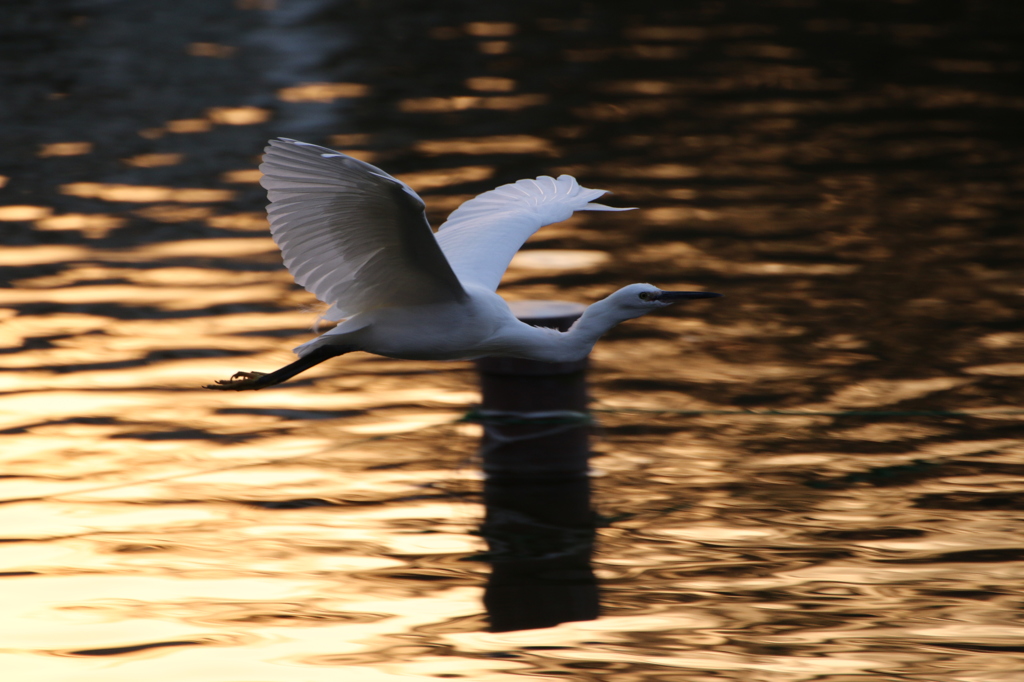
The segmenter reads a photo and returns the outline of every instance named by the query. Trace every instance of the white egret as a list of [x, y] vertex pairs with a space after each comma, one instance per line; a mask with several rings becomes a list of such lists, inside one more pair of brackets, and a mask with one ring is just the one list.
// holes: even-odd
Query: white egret
[[295, 281], [331, 307], [322, 316], [340, 324], [294, 350], [300, 359], [271, 373], [242, 372], [206, 388], [222, 390], [251, 390], [276, 385], [325, 360], [356, 350], [402, 359], [468, 359], [484, 356], [505, 356], [555, 362], [583, 359], [602, 335], [618, 323], [635, 318], [681, 300], [718, 297], [716, 293], [663, 291], [649, 284], [631, 284], [590, 306], [566, 333], [519, 322], [495, 290], [518, 248], [539, 228], [567, 219], [577, 210], [625, 211], [592, 202], [607, 192], [583, 188], [569, 175], [520, 180], [484, 193], [460, 205], [434, 235], [426, 218], [424, 202], [409, 186], [372, 165], [323, 147], [284, 138], [270, 141], [263, 160], [261, 185], [268, 190], [270, 230]]

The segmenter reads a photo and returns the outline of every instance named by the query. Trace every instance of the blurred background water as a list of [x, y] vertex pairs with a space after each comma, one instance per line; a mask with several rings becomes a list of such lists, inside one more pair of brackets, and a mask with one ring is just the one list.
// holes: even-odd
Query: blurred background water
[[[631, 3], [302, 0], [72, 0], [5, 4], [0, 11], [4, 79], [0, 127], [0, 317], [0, 668], [11, 681], [379, 682], [411, 679], [677, 681], [1012, 681], [1023, 676], [1024, 430], [1020, 405], [1024, 329], [1021, 239], [1024, 6], [996, 0], [640, 0]], [[504, 557], [480, 538], [479, 426], [457, 421], [479, 399], [472, 365], [345, 356], [274, 390], [230, 395], [198, 388], [237, 370], [270, 370], [291, 361], [289, 348], [309, 339], [317, 302], [291, 282], [269, 237], [256, 167], [265, 140], [278, 134], [329, 145], [384, 167], [424, 194], [434, 224], [473, 194], [522, 177], [568, 172], [636, 213], [580, 215], [539, 232], [505, 277], [506, 297], [590, 302], [629, 282], [720, 291], [727, 298], [677, 307], [620, 326], [596, 347], [589, 377], [595, 411], [593, 505], [600, 518], [591, 564], [600, 594], [600, 619], [497, 633], [482, 604], [485, 583]], [[591, 595], [579, 562], [565, 569]], [[523, 537], [507, 525], [506, 556]], [[587, 533], [576, 538], [584, 564], [590, 549]]]

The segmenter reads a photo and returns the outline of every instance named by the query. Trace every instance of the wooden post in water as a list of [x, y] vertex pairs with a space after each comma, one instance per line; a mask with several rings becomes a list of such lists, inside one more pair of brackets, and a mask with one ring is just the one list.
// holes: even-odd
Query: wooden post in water
[[[596, 619], [598, 615], [598, 589], [590, 564], [595, 519], [590, 504], [588, 425], [586, 419], [587, 397], [585, 378], [586, 360], [569, 363], [550, 363], [508, 358], [483, 358], [477, 361], [482, 391], [482, 404], [479, 417], [485, 429], [482, 445], [486, 518], [480, 532], [487, 541], [492, 569], [484, 599], [493, 632], [549, 627], [562, 622]], [[567, 330], [586, 307], [568, 302], [528, 301], [509, 304], [518, 318], [533, 325]]]
[[[585, 376], [587, 361], [553, 363], [513, 358], [486, 357], [477, 361], [482, 393], [481, 418], [485, 425], [483, 445], [483, 470], [488, 475], [585, 475], [589, 456], [587, 424], [579, 419], [573, 424], [573, 413], [581, 416], [586, 413], [587, 399]], [[520, 320], [536, 326], [567, 330], [586, 308], [580, 304], [557, 301], [520, 301], [510, 303], [513, 312]]]

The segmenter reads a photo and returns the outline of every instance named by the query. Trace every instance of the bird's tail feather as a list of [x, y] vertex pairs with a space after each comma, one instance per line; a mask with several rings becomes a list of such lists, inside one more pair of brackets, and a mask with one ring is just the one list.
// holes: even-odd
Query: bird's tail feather
[[315, 338], [294, 348], [293, 352], [301, 357], [308, 355], [312, 351], [325, 345], [336, 346], [345, 346], [354, 350], [359, 348], [358, 344], [351, 335], [365, 328], [368, 324], [356, 316], [342, 321], [335, 327]]
[[293, 349], [293, 352], [300, 357], [305, 356], [323, 343], [323, 337], [320, 336], [298, 346]]

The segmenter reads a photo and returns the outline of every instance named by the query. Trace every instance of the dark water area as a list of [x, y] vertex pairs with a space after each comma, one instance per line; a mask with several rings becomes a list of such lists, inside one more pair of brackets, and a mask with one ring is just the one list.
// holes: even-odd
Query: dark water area
[[[153, 680], [215, 682], [564, 679], [659, 682], [1017, 681], [1022, 677], [1024, 453], [1022, 269], [1024, 7], [1010, 2], [865, 1], [500, 3], [279, 0], [132, 2], [13, 2], [0, 7], [0, 283], [0, 670], [18, 682]], [[289, 349], [311, 338], [316, 301], [291, 281], [268, 234], [257, 164], [266, 139], [280, 135], [334, 147], [379, 165], [422, 193], [435, 226], [466, 198], [517, 178], [569, 173], [634, 213], [583, 214], [539, 231], [509, 270], [500, 291], [510, 300], [553, 299], [589, 303], [632, 281], [726, 294], [631, 321], [610, 332], [591, 355], [592, 524], [584, 484], [547, 485], [551, 509], [581, 515], [571, 524], [484, 512], [477, 452], [482, 427], [460, 420], [480, 399], [473, 366], [347, 355], [269, 391], [223, 395], [199, 387], [238, 370], [271, 370], [292, 360]], [[589, 619], [524, 630], [500, 627], [492, 608], [512, 594], [511, 623], [529, 612]]]

